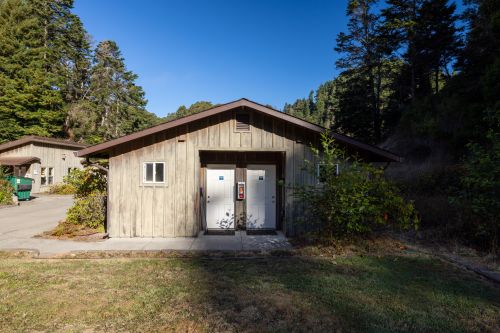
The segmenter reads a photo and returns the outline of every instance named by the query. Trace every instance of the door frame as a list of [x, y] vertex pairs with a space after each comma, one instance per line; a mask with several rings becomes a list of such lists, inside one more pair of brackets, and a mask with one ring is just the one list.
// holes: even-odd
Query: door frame
[[[276, 192], [276, 231], [285, 231], [286, 223], [285, 218], [286, 196], [286, 187], [285, 183], [286, 175], [287, 155], [285, 150], [281, 149], [255, 149], [245, 148], [241, 149], [229, 148], [215, 148], [201, 147], [195, 149], [195, 153], [199, 158], [199, 173], [200, 180], [198, 212], [199, 219], [198, 223], [200, 230], [206, 231], [206, 202], [205, 200], [207, 188], [206, 183], [206, 171], [209, 166], [216, 165], [236, 165], [235, 181], [246, 181], [246, 166], [249, 164], [260, 164], [264, 165], [271, 164], [276, 166], [276, 179], [277, 183]], [[245, 178], [238, 179], [238, 170], [242, 170]], [[235, 200], [235, 214], [241, 213], [237, 205], [238, 200]], [[245, 201], [244, 210], [246, 215], [246, 203]]]
[[[207, 199], [208, 201], [208, 176], [207, 178], [208, 169], [219, 170], [224, 170], [233, 169], [233, 183], [237, 182], [236, 181], [236, 164], [226, 163], [217, 164], [215, 163], [211, 163], [206, 165], [205, 169], [204, 186], [204, 196], [203, 200], [205, 221], [204, 222], [203, 229], [205, 232], [212, 231], [218, 231], [224, 233], [224, 232], [233, 233], [236, 229], [236, 221], [233, 222], [233, 228], [229, 230], [208, 228], [207, 216], [208, 210]], [[236, 214], [236, 202], [235, 197], [236, 193], [233, 193], [233, 214]]]

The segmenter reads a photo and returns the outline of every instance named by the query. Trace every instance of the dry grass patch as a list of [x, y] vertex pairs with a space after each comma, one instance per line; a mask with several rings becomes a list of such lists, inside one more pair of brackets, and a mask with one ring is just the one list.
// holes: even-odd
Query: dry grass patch
[[68, 239], [80, 241], [96, 241], [104, 239], [107, 235], [105, 234], [104, 225], [97, 228], [91, 228], [84, 225], [71, 223], [63, 220], [52, 230], [46, 231], [39, 235], [35, 236], [39, 238], [58, 239]]

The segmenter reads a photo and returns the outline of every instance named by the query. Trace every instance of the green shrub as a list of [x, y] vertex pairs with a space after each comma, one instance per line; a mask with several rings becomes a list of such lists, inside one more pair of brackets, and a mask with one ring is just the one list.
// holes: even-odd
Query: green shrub
[[4, 179], [0, 179], [0, 205], [8, 205], [13, 204], [12, 196], [14, 191], [13, 187], [12, 186], [8, 181]]
[[95, 229], [103, 227], [106, 219], [106, 198], [105, 194], [99, 193], [93, 193], [87, 196], [76, 198], [74, 205], [68, 210], [66, 221], [70, 223], [86, 226], [86, 227]]
[[[332, 138], [323, 134], [322, 141], [322, 154], [317, 150], [313, 148], [316, 157], [320, 162], [322, 183], [317, 185], [302, 186], [295, 189], [295, 194], [304, 205], [302, 220], [312, 227], [310, 231], [317, 237], [325, 239], [331, 239], [344, 237], [352, 235], [369, 233], [377, 227], [391, 224], [403, 229], [416, 228], [419, 221], [416, 210], [411, 202], [406, 202], [400, 194], [398, 188], [384, 178], [382, 169], [374, 167], [355, 158], [348, 156], [346, 152], [337, 146]], [[307, 168], [312, 174], [316, 172], [315, 166], [306, 160]]]
[[66, 195], [75, 194], [76, 190], [73, 185], [65, 183], [60, 183], [62, 184], [58, 184], [52, 185], [49, 189], [49, 193], [52, 194]]
[[89, 228], [98, 229], [104, 228], [106, 217], [106, 196], [107, 198], [106, 187], [107, 181], [105, 173], [97, 167], [90, 166], [82, 170], [73, 170], [65, 179], [65, 183], [68, 187], [72, 187], [74, 190], [75, 201], [73, 206], [68, 210], [67, 215], [66, 222], [81, 225]]
[[107, 182], [105, 173], [98, 168], [93, 166], [89, 166], [82, 170], [76, 169], [71, 171], [69, 175], [65, 177], [64, 181], [66, 185], [72, 186], [75, 190], [75, 194], [74, 192], [76, 198], [89, 196], [93, 193], [106, 193], [106, 186]]
[[464, 164], [464, 174], [461, 179], [461, 186], [457, 195], [451, 197], [451, 201], [458, 209], [466, 238], [477, 244], [483, 245], [483, 247], [488, 247], [492, 253], [496, 253], [499, 248], [500, 226], [500, 102], [495, 112], [489, 117], [488, 121], [490, 128], [486, 134], [486, 140], [482, 143], [472, 143], [468, 145], [469, 154]]

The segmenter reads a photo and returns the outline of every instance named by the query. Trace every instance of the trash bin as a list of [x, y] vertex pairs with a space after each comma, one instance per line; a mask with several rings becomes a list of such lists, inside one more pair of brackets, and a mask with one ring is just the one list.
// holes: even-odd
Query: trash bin
[[33, 180], [32, 178], [22, 177], [9, 176], [5, 179], [10, 182], [14, 189], [14, 193], [18, 198], [18, 200], [29, 200], [32, 188], [32, 184]]

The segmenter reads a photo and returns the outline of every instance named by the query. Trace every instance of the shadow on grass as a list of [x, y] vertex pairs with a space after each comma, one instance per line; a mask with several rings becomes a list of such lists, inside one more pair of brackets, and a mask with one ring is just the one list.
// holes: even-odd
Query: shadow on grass
[[351, 257], [332, 262], [326, 260], [295, 258], [237, 259], [195, 259], [183, 263], [188, 270], [190, 279], [197, 282], [187, 297], [188, 302], [196, 305], [190, 309], [197, 318], [202, 318], [206, 329], [216, 331], [270, 332], [311, 331], [322, 332], [341, 331], [448, 332], [495, 331], [499, 329], [500, 307], [500, 291], [450, 266], [434, 260], [420, 257]]
[[439, 261], [421, 256], [353, 256], [339, 258], [335, 261], [310, 257], [268, 257], [260, 259], [198, 258], [81, 260], [0, 260], [0, 331], [120, 331], [143, 332], [174, 331], [185, 332], [337, 332], [495, 332], [500, 330], [500, 289], [480, 280], [476, 277]]

